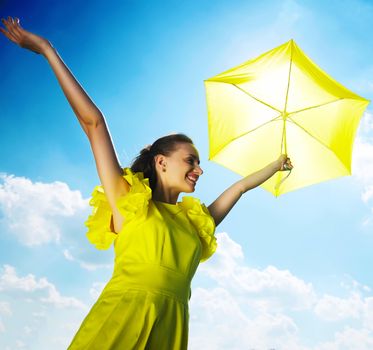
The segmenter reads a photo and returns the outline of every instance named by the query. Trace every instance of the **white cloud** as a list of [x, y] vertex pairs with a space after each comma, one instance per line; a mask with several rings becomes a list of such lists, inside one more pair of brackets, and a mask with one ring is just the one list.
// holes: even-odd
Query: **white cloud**
[[[98, 255], [96, 251], [92, 251], [91, 245], [86, 237], [86, 229], [83, 223], [88, 217], [92, 209], [89, 205], [90, 198], [82, 199], [81, 192], [70, 190], [67, 184], [60, 182], [47, 183], [33, 182], [23, 177], [9, 176], [0, 172], [0, 222], [4, 231], [15, 236], [20, 244], [32, 247], [53, 242], [61, 245], [64, 259], [77, 263], [83, 270], [94, 271], [98, 269], [113, 269], [113, 251], [109, 250]], [[110, 263], [106, 262], [109, 255]]]
[[97, 300], [99, 296], [103, 290], [106, 285], [106, 283], [100, 282], [94, 282], [92, 286], [89, 291], [89, 293], [91, 297], [93, 300]]
[[360, 132], [363, 136], [364, 137], [369, 138], [373, 138], [373, 114], [368, 110], [366, 110], [363, 115], [362, 118], [360, 128]]
[[22, 341], [18, 339], [17, 339], [15, 343], [16, 343], [16, 347], [19, 349], [24, 349], [26, 346], [26, 344]]
[[39, 319], [41, 319], [46, 318], [47, 314], [46, 316], [45, 312], [33, 312], [32, 314], [34, 318]]
[[345, 276], [345, 280], [343, 281], [341, 281], [340, 286], [346, 290], [352, 292], [371, 292], [372, 289], [368, 286], [364, 284], [360, 283], [355, 280], [350, 276], [346, 274]]
[[356, 139], [354, 146], [353, 158], [353, 162], [352, 166], [353, 170], [353, 175], [358, 182], [365, 188], [364, 192], [370, 189], [373, 185], [373, 143], [369, 142], [358, 136]]
[[[4, 315], [3, 323], [0, 322], [0, 326], [3, 330], [0, 340], [0, 349], [23, 349], [49, 349], [51, 344], [54, 344], [56, 349], [66, 349], [68, 343], [72, 338], [92, 304], [91, 302], [84, 303], [75, 297], [68, 297], [61, 294], [55, 285], [50, 282], [44, 277], [38, 278], [34, 275], [30, 273], [22, 276], [16, 273], [16, 269], [12, 266], [4, 264], [0, 269], [0, 294], [5, 301], [0, 302], [0, 317]], [[4, 317], [11, 315], [9, 319]]]
[[363, 220], [362, 225], [367, 226], [373, 222], [373, 115], [368, 109], [364, 114], [362, 118], [354, 145], [352, 164], [352, 170], [353, 176], [356, 181], [361, 187], [361, 195], [362, 201], [371, 207], [371, 216]]
[[71, 254], [68, 249], [64, 249], [63, 252], [64, 257], [68, 260], [71, 261], [75, 261], [74, 257]]
[[357, 319], [361, 317], [361, 314], [364, 308], [364, 302], [362, 299], [361, 295], [357, 293], [354, 293], [347, 298], [341, 298], [329, 295], [324, 295], [317, 303], [315, 307], [315, 311], [316, 315], [325, 320], [330, 321], [334, 321], [341, 320], [349, 318], [353, 318]]
[[200, 264], [199, 269], [216, 281], [218, 285], [233, 291], [236, 295], [250, 295], [252, 298], [265, 296], [266, 303], [261, 302], [263, 307], [270, 308], [283, 308], [285, 300], [288, 307], [297, 310], [311, 307], [315, 300], [315, 293], [311, 283], [306, 283], [292, 274], [287, 270], [280, 270], [273, 266], [269, 266], [262, 270], [249, 267], [242, 264], [243, 258], [242, 248], [229, 237], [225, 232], [219, 234], [219, 243], [225, 248], [218, 250], [213, 258], [215, 264]]
[[373, 333], [367, 329], [356, 329], [346, 326], [342, 331], [336, 332], [333, 340], [324, 343], [317, 346], [316, 350], [371, 350], [373, 347]]
[[[26, 292], [26, 294], [33, 293], [40, 291], [42, 293], [35, 293], [36, 300], [36, 301], [53, 305], [59, 308], [72, 307], [86, 309], [86, 305], [74, 297], [63, 297], [52, 283], [51, 283], [44, 277], [37, 280], [33, 274], [29, 274], [24, 277], [18, 277], [14, 267], [6, 264], [4, 264], [0, 276], [0, 291], [5, 292]], [[31, 302], [35, 302], [35, 299], [26, 295]]]
[[[227, 233], [217, 233], [218, 249], [214, 256], [207, 262], [200, 265], [197, 273], [209, 276], [214, 286], [207, 288], [193, 288], [190, 304], [191, 324], [190, 341], [191, 349], [203, 348], [208, 350], [219, 349], [235, 350], [244, 349], [262, 349], [313, 350], [368, 349], [373, 339], [373, 297], [364, 295], [371, 292], [371, 288], [350, 278], [341, 284], [340, 294], [348, 294], [344, 297], [329, 294], [319, 294], [313, 286], [288, 271], [271, 266], [262, 269], [249, 267], [245, 265], [241, 246], [232, 240]], [[329, 339], [319, 340], [313, 334], [312, 345], [304, 334], [320, 326], [329, 331]]]
[[60, 241], [60, 231], [58, 223], [58, 218], [69, 216], [73, 216], [76, 212], [88, 207], [88, 200], [83, 200], [80, 191], [71, 191], [67, 184], [57, 181], [50, 183], [33, 182], [25, 177], [18, 177], [1, 173], [0, 178], [0, 206], [3, 216], [3, 221], [7, 229], [11, 232], [18, 238], [20, 243], [29, 246], [39, 245], [44, 243]]
[[28, 335], [32, 334], [33, 330], [32, 328], [26, 325], [26, 327], [25, 325], [23, 329], [24, 333], [24, 334]]
[[64, 249], [63, 252], [64, 257], [68, 260], [77, 262], [81, 268], [91, 271], [94, 271], [98, 269], [103, 268], [112, 270], [114, 266], [114, 263], [105, 264], [105, 263], [100, 264], [96, 263], [91, 263], [74, 257], [68, 249]]
[[369, 329], [372, 333], [373, 331], [373, 297], [367, 297], [369, 298], [365, 298], [364, 302], [363, 315], [363, 324], [364, 328]]
[[[211, 287], [194, 286], [190, 303], [190, 327], [189, 348], [212, 350], [219, 349], [230, 350], [253, 349], [259, 350], [264, 349], [311, 350], [370, 349], [373, 339], [373, 298], [370, 287], [345, 276], [341, 284], [338, 296], [333, 293], [323, 294], [317, 293], [314, 286], [291, 273], [290, 271], [272, 266], [261, 268], [248, 267], [245, 263], [242, 247], [225, 233], [218, 233], [217, 237], [218, 241], [218, 250], [210, 260], [200, 265], [197, 272], [212, 282]], [[13, 308], [20, 307], [20, 312], [14, 312], [12, 317], [19, 320], [15, 334], [23, 329], [22, 335], [15, 337], [27, 348], [36, 337], [40, 339], [39, 349], [47, 348], [42, 344], [53, 344], [58, 348], [66, 348], [87, 312], [78, 307], [79, 302], [71, 302], [72, 298], [63, 297], [52, 284], [44, 278], [37, 278], [33, 275], [18, 276], [13, 266], [5, 265], [0, 276], [0, 290], [18, 298], [19, 302], [15, 305], [8, 303], [0, 303], [0, 314], [7, 315]], [[96, 301], [106, 284], [101, 282], [94, 282], [89, 290], [91, 300]], [[323, 327], [324, 339], [320, 340], [313, 334], [312, 329]], [[27, 319], [26, 305], [33, 307], [29, 314], [31, 318]], [[32, 303], [27, 303], [21, 298], [26, 295]], [[81, 312], [78, 316], [71, 312], [75, 310]], [[69, 313], [61, 313], [69, 306]], [[307, 332], [312, 332], [311, 339], [307, 336]], [[17, 346], [13, 340], [11, 349]], [[66, 258], [72, 258], [66, 251]]]
[[5, 327], [2, 318], [3, 315], [8, 316], [12, 315], [12, 311], [9, 303], [7, 302], [0, 301], [0, 333], [6, 332], [5, 331]]
[[0, 315], [12, 315], [12, 313], [11, 308], [9, 303], [7, 302], [0, 301]]
[[218, 287], [212, 289], [196, 288], [193, 292], [190, 309], [191, 316], [191, 326], [190, 349], [197, 349], [202, 348], [207, 350], [216, 349], [265, 349], [276, 348], [281, 345], [281, 348], [292, 349], [300, 349], [299, 344], [295, 347], [294, 341], [297, 337], [298, 328], [292, 318], [284, 314], [276, 312], [267, 312], [249, 302], [246, 306], [244, 301], [239, 299], [232, 293], [223, 288]]
[[352, 161], [353, 169], [353, 174], [358, 181], [362, 183], [362, 185], [373, 185], [373, 178], [372, 180], [373, 173], [373, 156], [372, 152], [373, 146], [373, 115], [368, 109], [363, 115], [361, 119], [353, 150], [353, 163]]
[[371, 186], [367, 186], [362, 194], [362, 199], [364, 203], [366, 203], [372, 199], [373, 197], [373, 185]]

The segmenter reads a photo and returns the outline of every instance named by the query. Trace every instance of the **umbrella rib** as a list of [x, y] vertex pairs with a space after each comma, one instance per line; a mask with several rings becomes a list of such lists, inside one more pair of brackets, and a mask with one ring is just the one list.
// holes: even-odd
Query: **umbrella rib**
[[226, 143], [217, 151], [215, 153], [212, 157], [213, 157], [224, 149], [227, 145], [243, 136], [255, 131], [260, 128], [266, 125], [279, 119], [282, 115], [282, 113], [274, 118], [260, 125], [255, 128], [248, 131], [236, 137], [229, 140], [230, 141]]
[[290, 84], [291, 75], [292, 65], [292, 61], [293, 49], [291, 49], [291, 53], [289, 69], [288, 78], [286, 93], [285, 100], [284, 112], [286, 113], [287, 111], [288, 96], [289, 92]]
[[238, 89], [242, 91], [244, 93], [250, 96], [250, 97], [254, 99], [260, 103], [261, 103], [274, 110], [280, 113], [282, 113], [282, 112], [274, 107], [259, 99], [252, 95], [248, 92], [244, 90], [235, 84], [231, 84], [234, 86]]
[[338, 98], [338, 99], [327, 102], [314, 106], [309, 107], [292, 112], [288, 113], [288, 115], [290, 115], [302, 112], [308, 110], [316, 108], [327, 105], [328, 104], [334, 103], [344, 99], [345, 98]]
[[[287, 150], [286, 131], [286, 124], [285, 115], [287, 112], [288, 97], [289, 93], [290, 86], [291, 72], [292, 68], [293, 52], [293, 44], [291, 47], [291, 55], [289, 65], [288, 79], [286, 91], [285, 101], [283, 117], [283, 130], [281, 144], [281, 148], [280, 152], [283, 153], [287, 154]], [[283, 150], [282, 152], [283, 148], [284, 146], [284, 152]]]
[[[323, 142], [309, 132], [299, 124], [293, 120], [293, 119], [289, 117], [288, 119], [290, 120], [301, 129], [306, 133], [312, 138], [314, 139], [321, 144], [330, 151], [334, 154], [335, 154], [332, 149]], [[343, 165], [343, 162], [342, 163]]]

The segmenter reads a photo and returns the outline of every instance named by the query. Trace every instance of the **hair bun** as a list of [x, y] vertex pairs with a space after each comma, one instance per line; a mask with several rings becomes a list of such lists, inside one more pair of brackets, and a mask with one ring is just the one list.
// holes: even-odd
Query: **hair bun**
[[148, 145], [141, 150], [140, 154], [143, 155], [150, 155], [151, 151], [151, 149], [152, 145], [150, 144]]

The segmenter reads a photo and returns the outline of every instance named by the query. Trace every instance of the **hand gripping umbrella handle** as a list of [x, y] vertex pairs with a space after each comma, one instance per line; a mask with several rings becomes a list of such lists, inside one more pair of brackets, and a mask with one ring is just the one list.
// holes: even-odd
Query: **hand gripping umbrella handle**
[[292, 169], [291, 170], [285, 162], [284, 166], [284, 170], [289, 171], [289, 172], [286, 177], [281, 180], [277, 185], [276, 183], [275, 190], [277, 191], [282, 183], [288, 178], [291, 173]]

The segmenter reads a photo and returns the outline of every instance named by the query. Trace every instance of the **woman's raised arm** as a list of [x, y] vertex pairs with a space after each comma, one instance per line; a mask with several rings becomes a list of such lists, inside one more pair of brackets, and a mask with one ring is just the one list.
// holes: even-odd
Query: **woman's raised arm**
[[101, 120], [102, 116], [101, 112], [92, 101], [67, 67], [53, 46], [47, 39], [27, 31], [20, 26], [19, 19], [8, 17], [8, 20], [1, 19], [7, 31], [0, 27], [1, 31], [7, 38], [21, 47], [42, 55], [47, 59], [56, 76], [61, 87], [67, 99], [70, 104], [83, 128], [88, 125], [96, 124]]
[[279, 158], [262, 169], [236, 182], [226, 190], [212, 203], [207, 207], [214, 220], [217, 227], [223, 220], [244, 193], [258, 186], [274, 175], [278, 171], [290, 170], [290, 169], [294, 168], [286, 154], [282, 154]]
[[55, 74], [62, 89], [78, 120], [89, 139], [96, 163], [98, 174], [109, 202], [113, 210], [114, 218], [114, 225], [117, 220], [117, 226], [120, 226], [120, 218], [114, 201], [121, 195], [129, 192], [129, 186], [125, 179], [122, 177], [123, 171], [120, 165], [103, 115], [87, 94], [60, 57], [57, 51], [47, 39], [23, 29], [18, 18], [9, 17], [6, 19], [1, 19], [6, 29], [0, 27], [0, 30], [7, 38], [21, 47], [32, 51], [45, 57], [50, 65]]

